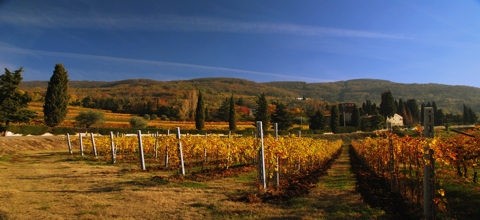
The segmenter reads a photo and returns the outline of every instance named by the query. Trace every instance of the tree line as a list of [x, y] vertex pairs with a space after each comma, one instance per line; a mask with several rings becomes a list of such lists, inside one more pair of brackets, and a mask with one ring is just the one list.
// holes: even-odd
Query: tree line
[[[87, 96], [80, 100], [70, 101], [68, 72], [61, 63], [55, 65], [53, 73], [50, 79], [44, 99], [43, 112], [45, 125], [49, 127], [56, 127], [65, 119], [69, 105], [78, 105], [89, 108], [95, 108], [109, 110], [116, 112], [133, 113], [144, 117], [134, 117], [129, 121], [133, 128], [146, 126], [146, 120], [155, 119], [159, 116], [164, 120], [195, 120], [196, 128], [202, 130], [206, 121], [229, 121], [229, 130], [236, 130], [236, 121], [261, 121], [265, 129], [271, 129], [272, 123], [277, 123], [279, 130], [288, 130], [293, 126], [295, 118], [293, 107], [289, 107], [284, 102], [276, 100], [268, 101], [265, 92], [255, 97], [255, 108], [246, 108], [242, 97], [236, 98], [233, 93], [222, 101], [217, 109], [207, 105], [204, 94], [201, 90], [193, 90], [184, 95], [184, 99], [178, 101], [173, 105], [168, 105], [159, 98], [155, 99], [145, 99], [139, 97], [140, 102], [131, 99], [118, 97], [98, 98]], [[381, 102], [378, 106], [370, 100], [366, 100], [359, 108], [356, 104], [347, 107], [344, 102], [339, 104], [312, 107], [301, 110], [307, 114], [309, 129], [322, 132], [330, 130], [335, 133], [342, 131], [342, 127], [349, 127], [355, 130], [369, 131], [379, 129], [385, 126], [385, 119], [396, 114], [402, 115], [404, 125], [415, 125], [422, 121], [424, 107], [433, 107], [435, 115], [435, 125], [443, 125], [448, 123], [465, 124], [473, 124], [478, 121], [478, 117], [470, 107], [463, 105], [464, 113], [455, 115], [448, 113], [444, 113], [442, 109], [438, 108], [435, 102], [418, 105], [416, 99], [398, 100], [394, 99], [391, 91], [381, 93]], [[27, 109], [28, 103], [32, 101], [32, 97], [27, 93], [19, 89], [19, 85], [23, 79], [22, 75], [23, 67], [12, 72], [5, 68], [5, 73], [0, 76], [0, 122], [4, 123], [4, 133], [11, 123], [27, 123], [36, 116], [35, 112]], [[93, 110], [80, 113], [75, 119], [79, 125], [88, 128], [104, 118], [103, 114]], [[347, 108], [351, 117], [347, 121]]]

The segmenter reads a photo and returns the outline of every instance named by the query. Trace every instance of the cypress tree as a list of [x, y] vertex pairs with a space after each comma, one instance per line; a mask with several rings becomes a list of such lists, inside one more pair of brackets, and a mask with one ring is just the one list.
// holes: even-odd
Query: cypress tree
[[310, 118], [310, 122], [309, 127], [311, 130], [322, 130], [324, 129], [326, 125], [326, 121], [324, 116], [321, 110], [317, 110], [314, 115], [313, 114]]
[[340, 126], [339, 118], [339, 110], [337, 105], [333, 105], [331, 108], [330, 112], [331, 114], [330, 127], [332, 132], [335, 133], [336, 133], [337, 128]]
[[395, 106], [394, 99], [391, 92], [389, 91], [388, 91], [381, 94], [381, 102], [379, 112], [382, 115], [386, 118], [391, 117], [393, 117], [397, 110], [397, 107]]
[[423, 102], [421, 106], [420, 118], [420, 122], [423, 126], [424, 122], [424, 117], [425, 107], [427, 107]]
[[353, 110], [351, 118], [351, 125], [356, 128], [358, 129], [360, 127], [361, 123], [360, 111], [356, 105], [354, 103]]
[[232, 131], [236, 130], [236, 114], [235, 103], [233, 93], [232, 95], [229, 102], [229, 112], [228, 116], [229, 120], [229, 130]]
[[268, 113], [268, 103], [264, 92], [257, 98], [256, 102], [257, 104], [257, 109], [254, 115], [255, 115], [255, 121], [262, 121], [262, 126], [264, 131], [266, 131], [268, 129], [270, 120], [270, 117]]
[[195, 116], [195, 122], [196, 128], [197, 130], [201, 130], [204, 128], [205, 122], [205, 107], [204, 103], [203, 96], [202, 92], [199, 92], [196, 109]]
[[415, 99], [410, 99], [406, 101], [406, 106], [410, 111], [411, 115], [412, 123], [415, 123], [419, 121], [423, 120], [423, 117], [421, 120], [419, 119], [420, 115], [419, 108], [417, 104]]
[[68, 74], [64, 67], [61, 63], [56, 64], [52, 75], [48, 84], [47, 90], [45, 98], [45, 102], [43, 107], [44, 117], [45, 124], [50, 127], [54, 127], [61, 123], [65, 119], [68, 109], [67, 109], [69, 101], [70, 96], [68, 93], [69, 84]]

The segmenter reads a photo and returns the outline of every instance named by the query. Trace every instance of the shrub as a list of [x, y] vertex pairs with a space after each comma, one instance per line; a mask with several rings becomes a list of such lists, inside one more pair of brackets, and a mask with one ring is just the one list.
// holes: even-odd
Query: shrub
[[68, 133], [68, 134], [72, 135], [76, 134], [75, 130], [73, 128], [65, 127], [53, 127], [55, 128], [51, 128], [50, 132], [55, 135], [64, 135]]
[[145, 114], [143, 117], [144, 119], [148, 121], [148, 120], [152, 119], [151, 118], [149, 114]]
[[148, 123], [146, 119], [136, 116], [133, 117], [129, 120], [131, 121], [129, 121], [132, 128], [146, 128]]
[[27, 135], [42, 135], [46, 133], [48, 128], [49, 127], [43, 126], [25, 125], [10, 125], [8, 129], [8, 131], [9, 131], [16, 134]]
[[151, 120], [155, 120], [159, 118], [158, 117], [156, 114], [152, 114], [150, 118]]

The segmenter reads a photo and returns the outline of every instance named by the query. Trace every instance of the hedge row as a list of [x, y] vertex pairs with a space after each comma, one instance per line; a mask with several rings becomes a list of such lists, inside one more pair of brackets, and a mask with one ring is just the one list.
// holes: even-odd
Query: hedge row
[[[125, 134], [136, 134], [139, 129], [129, 128], [95, 128], [83, 129], [67, 127], [60, 127], [50, 128], [45, 126], [29, 125], [9, 125], [8, 131], [16, 134], [27, 135], [42, 135], [48, 132], [55, 135], [63, 135], [67, 133], [73, 135], [80, 132], [97, 133], [104, 135], [109, 135], [111, 132]], [[329, 130], [322, 131], [302, 130], [297, 129], [293, 129], [288, 131], [279, 131], [279, 135], [285, 135], [292, 134], [297, 135], [301, 131], [302, 136], [322, 134], [325, 132], [329, 132]], [[200, 135], [209, 134], [229, 134], [230, 132], [226, 130], [181, 130], [182, 134], [202, 134]], [[168, 131], [164, 129], [150, 128], [140, 129], [143, 134], [152, 134], [158, 132], [161, 134], [166, 134]], [[240, 130], [232, 132], [234, 134], [248, 135], [252, 135], [252, 136], [256, 134], [256, 129], [251, 128], [251, 129]], [[351, 133], [358, 131], [353, 127], [339, 127], [337, 133]], [[266, 135], [269, 134], [273, 135], [274, 131], [273, 130], [269, 130], [263, 133]], [[0, 127], [0, 131], [4, 131], [6, 127]], [[170, 130], [171, 135], [176, 132], [175, 130]]]

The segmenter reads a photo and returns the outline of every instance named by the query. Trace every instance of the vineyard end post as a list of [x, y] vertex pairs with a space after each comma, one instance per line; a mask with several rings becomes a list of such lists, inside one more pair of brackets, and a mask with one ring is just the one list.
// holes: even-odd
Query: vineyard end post
[[[424, 185], [424, 218], [429, 220], [431, 219], [435, 219], [435, 214], [434, 201], [433, 203], [435, 192], [435, 187], [434, 176], [435, 174], [434, 169], [434, 165], [433, 150], [429, 148], [428, 144], [425, 144], [424, 149], [424, 180], [423, 178]], [[424, 115], [424, 137], [429, 138], [434, 138], [434, 111], [433, 107], [425, 107], [424, 110], [425, 114]]]

